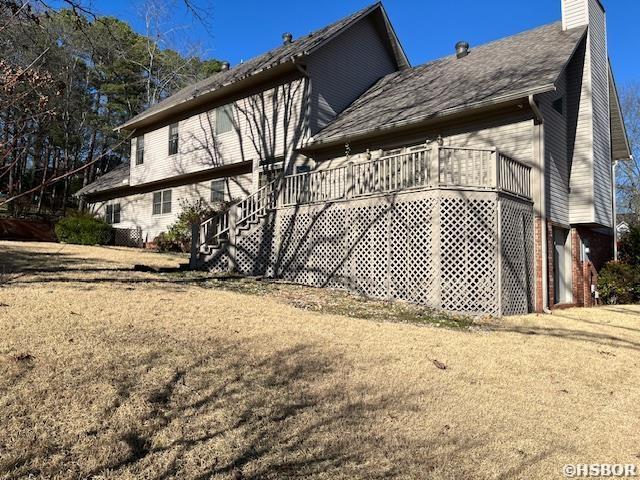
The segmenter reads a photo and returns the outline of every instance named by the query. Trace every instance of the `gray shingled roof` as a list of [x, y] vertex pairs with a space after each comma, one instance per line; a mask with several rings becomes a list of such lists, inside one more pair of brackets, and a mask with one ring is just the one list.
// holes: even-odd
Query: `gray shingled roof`
[[129, 186], [129, 176], [130, 172], [129, 163], [127, 162], [116, 167], [110, 171], [97, 178], [95, 181], [79, 190], [75, 195], [79, 197], [85, 195], [114, 189]]
[[522, 95], [551, 89], [583, 36], [586, 27], [563, 31], [560, 21], [470, 49], [469, 55], [459, 60], [453, 55], [412, 68], [390, 74], [384, 77], [313, 138], [310, 144], [327, 144], [400, 126], [413, 124], [433, 117]]
[[[308, 54], [339, 32], [361, 18], [378, 9], [382, 9], [382, 4], [378, 2], [323, 28], [296, 39], [292, 43], [282, 45], [236, 66], [226, 71], [220, 72], [193, 85], [188, 86], [129, 120], [119, 128], [125, 128], [143, 119], [176, 106], [200, 96], [237, 82], [291, 60]], [[407, 62], [403, 67], [409, 65], [405, 57], [402, 62]]]

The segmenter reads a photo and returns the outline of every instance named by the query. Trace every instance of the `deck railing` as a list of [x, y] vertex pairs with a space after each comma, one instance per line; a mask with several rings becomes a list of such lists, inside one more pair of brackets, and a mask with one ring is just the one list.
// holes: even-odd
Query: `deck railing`
[[530, 167], [500, 153], [498, 153], [499, 177], [499, 186], [504, 191], [528, 198], [531, 198], [530, 171]]
[[291, 205], [305, 203], [311, 203], [325, 201], [330, 201], [345, 198], [347, 179], [347, 167], [336, 168], [321, 170], [287, 176], [284, 178], [281, 201], [283, 205]]
[[354, 163], [347, 166], [287, 176], [283, 179], [281, 203], [287, 206], [304, 203], [310, 203], [359, 197], [403, 190], [428, 187], [454, 187], [505, 191], [526, 198], [530, 198], [530, 167], [515, 160], [493, 149], [429, 146], [387, 156], [361, 163]]
[[193, 234], [198, 236], [199, 241], [193, 243], [192, 248], [200, 248], [205, 245], [216, 245], [223, 241], [228, 240], [233, 243], [237, 229], [258, 220], [270, 210], [280, 205], [285, 206], [338, 200], [428, 187], [439, 188], [465, 188], [503, 191], [527, 199], [531, 199], [530, 167], [503, 154], [494, 148], [489, 149], [427, 145], [360, 163], [351, 163], [345, 166], [286, 176], [266, 185], [250, 196], [234, 204], [226, 211], [194, 227]]

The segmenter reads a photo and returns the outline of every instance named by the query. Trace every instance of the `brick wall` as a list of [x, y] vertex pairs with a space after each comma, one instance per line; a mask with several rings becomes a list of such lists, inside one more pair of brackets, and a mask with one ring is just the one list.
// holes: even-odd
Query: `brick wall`
[[[593, 306], [596, 302], [590, 286], [597, 284], [597, 273], [605, 263], [613, 258], [613, 236], [598, 232], [588, 227], [578, 227], [570, 229], [572, 266], [572, 288], [573, 304], [577, 306]], [[549, 222], [545, 227], [541, 218], [536, 218], [534, 232], [535, 249], [534, 247], [536, 272], [535, 291], [536, 295], [535, 308], [536, 312], [543, 312], [543, 295], [542, 274], [543, 268], [542, 245], [542, 232], [546, 230], [547, 251], [546, 259], [548, 267], [548, 304], [552, 309], [555, 305], [554, 290], [554, 260], [553, 225]], [[584, 240], [589, 247], [590, 251], [587, 257], [583, 262], [581, 245]]]
[[[597, 302], [592, 292], [591, 285], [597, 285], [598, 275], [598, 271], [609, 261], [613, 259], [614, 245], [614, 236], [603, 233], [597, 232], [592, 229], [585, 227], [572, 228], [572, 237], [573, 243], [572, 248], [573, 260], [573, 282], [574, 296], [578, 305], [585, 306], [592, 306]], [[585, 242], [589, 247], [589, 252], [583, 262], [582, 256], [581, 246], [581, 242]]]
[[534, 253], [535, 261], [534, 259], [535, 271], [535, 311], [539, 313], [543, 311], [543, 293], [542, 270], [543, 266], [542, 257], [542, 244], [541, 240], [542, 220], [540, 217], [536, 217], [534, 221]]

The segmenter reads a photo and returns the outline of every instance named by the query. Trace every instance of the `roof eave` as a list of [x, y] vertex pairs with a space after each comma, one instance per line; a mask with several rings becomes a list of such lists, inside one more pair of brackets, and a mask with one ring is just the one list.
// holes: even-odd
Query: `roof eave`
[[385, 134], [394, 130], [410, 127], [417, 127], [438, 120], [443, 120], [447, 118], [465, 113], [470, 113], [483, 109], [504, 104], [512, 103], [519, 100], [527, 100], [530, 95], [537, 95], [557, 90], [555, 84], [549, 84], [544, 86], [476, 103], [452, 108], [433, 114], [420, 116], [413, 119], [394, 123], [389, 125], [359, 131], [352, 134], [346, 134], [324, 140], [314, 140], [312, 137], [307, 144], [303, 147], [303, 150], [313, 150], [338, 145], [347, 142], [351, 142], [363, 139], [372, 136]]
[[202, 103], [224, 96], [232, 91], [240, 88], [250, 81], [265, 77], [269, 74], [275, 74], [281, 69], [287, 72], [293, 64], [294, 65], [306, 57], [309, 53], [305, 52], [289, 58], [288, 61], [280, 62], [268, 67], [259, 69], [244, 77], [226, 83], [219, 87], [199, 94], [177, 103], [156, 111], [148, 115], [144, 115], [144, 112], [121, 125], [115, 128], [114, 131], [133, 131], [153, 123], [159, 118], [168, 117], [173, 112], [179, 113], [189, 110], [190, 105], [196, 106]]
[[[619, 160], [623, 161], [632, 159], [633, 157], [624, 118], [624, 113], [620, 104], [618, 91], [610, 60], [609, 63], [609, 76], [614, 96], [613, 100], [616, 102], [618, 113], [618, 127], [620, 130], [620, 134], [624, 141], [625, 155], [618, 156], [621, 158], [613, 158], [614, 161]], [[616, 150], [612, 148], [612, 150]]]

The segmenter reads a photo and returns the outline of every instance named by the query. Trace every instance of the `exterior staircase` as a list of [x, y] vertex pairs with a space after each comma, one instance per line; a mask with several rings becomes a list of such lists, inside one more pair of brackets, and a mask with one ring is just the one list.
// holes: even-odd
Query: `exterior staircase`
[[268, 215], [280, 208], [289, 208], [304, 205], [355, 201], [403, 192], [416, 192], [437, 189], [505, 193], [526, 201], [531, 200], [530, 179], [530, 167], [503, 154], [495, 148], [446, 147], [432, 142], [404, 149], [400, 152], [362, 162], [349, 162], [346, 166], [288, 175], [267, 184], [248, 197], [233, 204], [225, 211], [199, 225], [193, 225], [190, 268], [207, 268], [211, 270], [237, 270], [237, 246], [240, 240], [247, 239], [256, 228], [271, 220]]
[[193, 225], [192, 237], [191, 268], [199, 268], [204, 265], [214, 265], [227, 256], [231, 263], [227, 268], [233, 270], [234, 249], [238, 239], [243, 236], [262, 223], [269, 213], [275, 209], [277, 204], [279, 180], [274, 180], [261, 188], [251, 195], [231, 205], [228, 209], [198, 225]]

